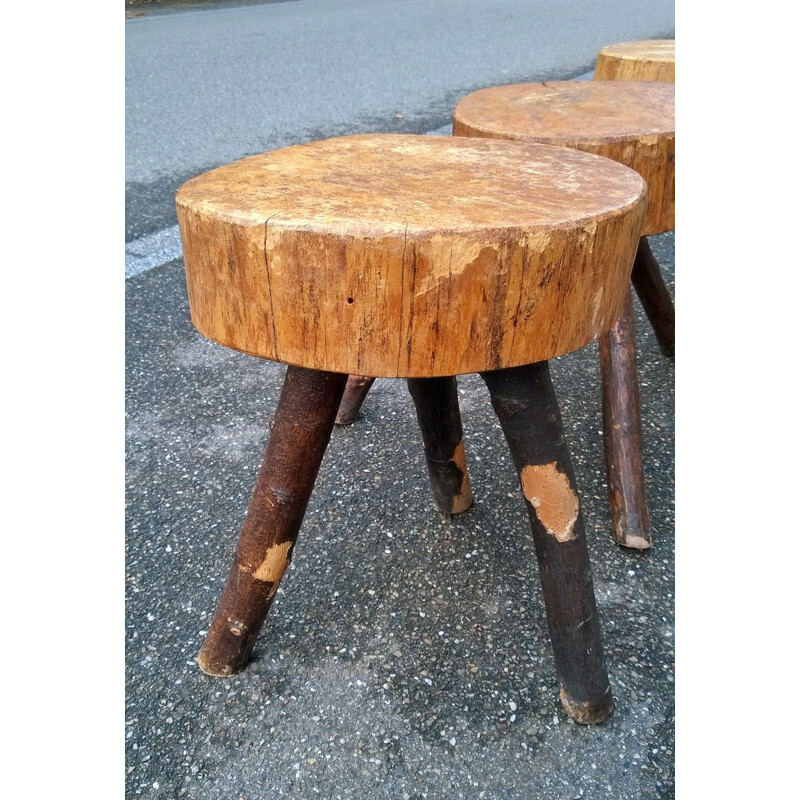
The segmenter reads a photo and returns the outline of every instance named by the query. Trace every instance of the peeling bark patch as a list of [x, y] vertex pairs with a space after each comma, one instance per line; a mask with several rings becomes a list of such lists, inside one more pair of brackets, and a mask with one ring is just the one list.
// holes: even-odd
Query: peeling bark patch
[[453, 497], [452, 506], [452, 513], [460, 513], [471, 506], [473, 499], [467, 468], [464, 444], [462, 439], [456, 447], [451, 461], [457, 468], [463, 476], [458, 494]]
[[451, 460], [462, 473], [464, 477], [462, 483], [459, 493], [463, 495], [465, 488], [469, 486], [464, 444], [463, 438], [458, 444], [455, 449]]
[[253, 574], [254, 578], [263, 581], [269, 581], [273, 583], [273, 591], [277, 586], [281, 579], [289, 562], [287, 554], [292, 542], [287, 541], [281, 544], [276, 545], [268, 549], [262, 562]]
[[521, 473], [521, 482], [524, 495], [535, 509], [537, 517], [549, 534], [553, 535], [559, 542], [565, 542], [575, 538], [574, 527], [579, 511], [579, 501], [569, 482], [567, 475], [557, 469], [557, 464], [554, 462], [549, 464], [525, 466]]

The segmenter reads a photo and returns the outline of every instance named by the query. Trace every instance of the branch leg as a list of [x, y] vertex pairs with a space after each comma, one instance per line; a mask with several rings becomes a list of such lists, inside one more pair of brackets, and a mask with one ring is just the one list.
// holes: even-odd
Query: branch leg
[[636, 549], [645, 549], [652, 546], [650, 519], [645, 495], [639, 396], [632, 298], [629, 290], [620, 319], [609, 332], [600, 337], [599, 344], [602, 386], [604, 450], [609, 501], [612, 520], [612, 535], [617, 544]]
[[458, 402], [456, 378], [451, 377], [408, 379], [407, 384], [415, 406], [423, 443], [435, 503], [440, 512], [447, 514], [460, 513], [470, 507], [473, 501], [467, 468], [463, 440], [463, 433]]
[[571, 463], [564, 435], [560, 412], [546, 361], [527, 366], [482, 373], [518, 472], [530, 519], [539, 567], [541, 583], [559, 683], [561, 704], [568, 715], [581, 724], [602, 722], [613, 710], [613, 702], [604, 659], [599, 615], [596, 606], [589, 557]]
[[369, 377], [350, 375], [347, 380], [343, 397], [340, 404], [335, 422], [336, 425], [343, 426], [352, 424], [355, 420], [366, 396], [375, 380], [375, 377]]
[[662, 352], [669, 357], [675, 357], [675, 310], [669, 291], [664, 281], [658, 263], [653, 255], [646, 237], [641, 237], [633, 266], [631, 278], [635, 289], [653, 329]]
[[289, 366], [287, 371], [264, 458], [237, 547], [237, 552], [198, 659], [201, 669], [210, 675], [224, 677], [236, 674], [245, 667], [291, 555], [332, 429], [346, 381], [345, 375]]

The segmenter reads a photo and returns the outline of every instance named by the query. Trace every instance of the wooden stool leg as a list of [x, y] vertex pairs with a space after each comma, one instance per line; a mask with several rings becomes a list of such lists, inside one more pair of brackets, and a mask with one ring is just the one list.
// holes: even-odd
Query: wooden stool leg
[[653, 329], [663, 354], [672, 358], [675, 354], [675, 313], [673, 303], [657, 262], [653, 255], [646, 237], [641, 236], [634, 263], [631, 278], [635, 289]]
[[289, 561], [330, 435], [348, 376], [289, 366], [287, 371], [262, 465], [239, 540], [235, 557], [206, 638], [198, 657], [200, 668], [210, 675], [222, 677], [234, 675], [246, 666], [257, 637]]
[[559, 407], [550, 379], [548, 362], [541, 362], [527, 366], [482, 373], [517, 468], [532, 527], [547, 617], [560, 687], [560, 699], [566, 713], [579, 723], [599, 723], [613, 710], [613, 701], [604, 660], [600, 624], [593, 588], [589, 557], [571, 463], [564, 437]]
[[620, 318], [613, 328], [599, 339], [603, 409], [603, 430], [606, 472], [613, 538], [618, 544], [635, 549], [645, 549], [652, 546], [651, 526], [644, 487], [639, 391], [637, 372], [632, 296], [629, 289]]
[[470, 507], [473, 501], [467, 468], [463, 440], [463, 434], [458, 402], [456, 379], [452, 376], [426, 379], [408, 379], [407, 384], [414, 403], [421, 432], [434, 500], [439, 511], [448, 514], [460, 513]]
[[339, 407], [335, 422], [336, 425], [342, 426], [349, 425], [353, 423], [369, 390], [374, 382], [376, 378], [362, 376], [350, 375], [347, 380], [344, 394]]

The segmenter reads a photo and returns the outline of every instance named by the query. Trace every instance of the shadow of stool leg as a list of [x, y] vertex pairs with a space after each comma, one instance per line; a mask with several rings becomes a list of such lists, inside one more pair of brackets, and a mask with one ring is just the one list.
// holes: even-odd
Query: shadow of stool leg
[[567, 714], [580, 724], [602, 722], [613, 710], [613, 702], [604, 659], [600, 623], [594, 594], [589, 557], [571, 463], [564, 436], [559, 407], [550, 379], [548, 362], [540, 362], [532, 365], [482, 373], [517, 469], [531, 522], [562, 705]]
[[373, 377], [349, 375], [344, 392], [336, 417], [335, 424], [340, 426], [351, 425], [355, 420], [366, 396], [375, 380]]
[[457, 382], [453, 376], [421, 379], [408, 379], [407, 384], [414, 403], [421, 432], [434, 500], [439, 511], [448, 514], [456, 514], [464, 511], [472, 505], [473, 499], [467, 468], [463, 440], [463, 433], [457, 395]]
[[664, 281], [658, 263], [653, 255], [646, 237], [641, 236], [632, 271], [631, 279], [640, 301], [653, 329], [661, 350], [667, 357], [675, 357], [675, 315], [674, 306], [668, 289]]
[[639, 390], [636, 363], [636, 350], [632, 298], [629, 289], [621, 315], [613, 328], [599, 338], [599, 347], [602, 385], [603, 435], [608, 495], [612, 521], [612, 534], [614, 541], [620, 545], [636, 549], [645, 549], [652, 546], [651, 527], [644, 486]]
[[207, 635], [198, 657], [200, 668], [208, 674], [221, 677], [234, 675], [245, 667], [291, 555], [332, 429], [347, 378], [344, 374], [329, 373], [289, 366], [277, 406], [266, 451], [237, 547], [236, 554]]

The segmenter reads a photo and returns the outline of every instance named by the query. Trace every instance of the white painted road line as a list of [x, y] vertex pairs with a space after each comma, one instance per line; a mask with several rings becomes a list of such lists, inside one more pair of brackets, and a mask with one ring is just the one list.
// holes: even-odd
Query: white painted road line
[[182, 249], [178, 225], [139, 238], [125, 245], [125, 279], [130, 278], [169, 262], [182, 256]]

